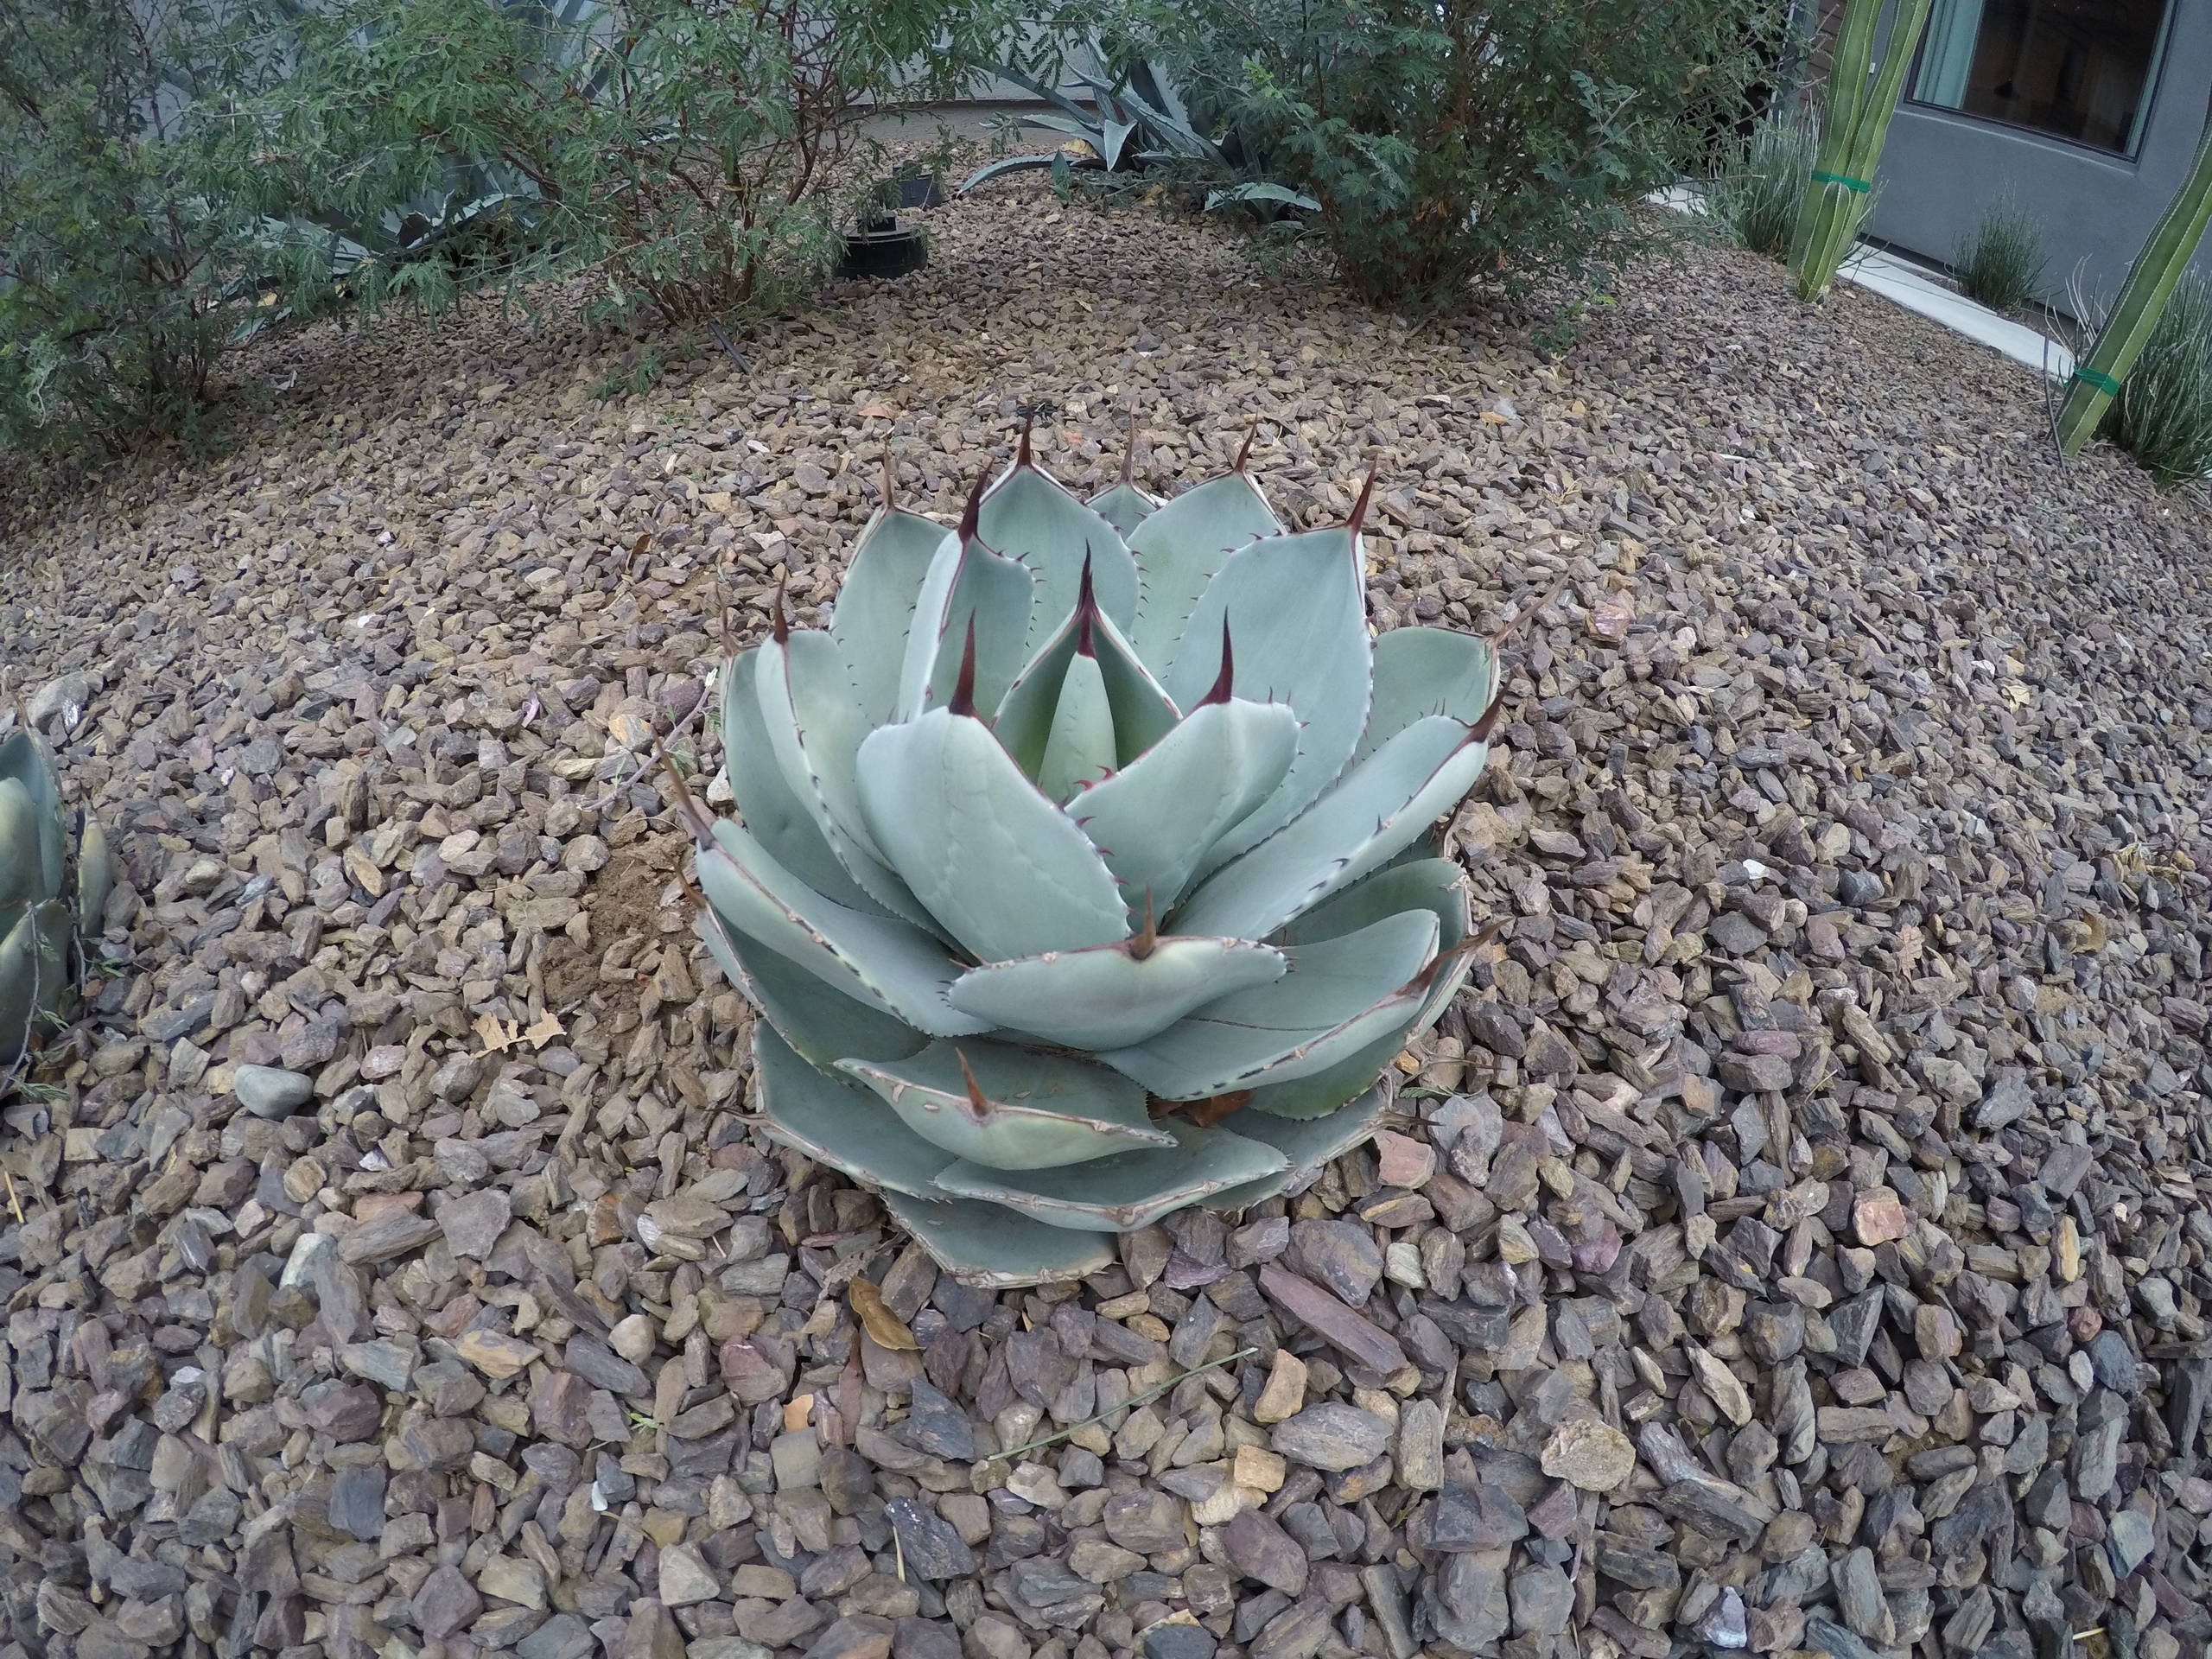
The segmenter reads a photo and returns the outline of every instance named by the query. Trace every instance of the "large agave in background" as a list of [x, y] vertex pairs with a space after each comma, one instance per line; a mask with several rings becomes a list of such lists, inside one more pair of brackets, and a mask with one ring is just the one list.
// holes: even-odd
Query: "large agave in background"
[[1471, 787], [1485, 760], [1498, 671], [1488, 641], [1443, 630], [1368, 631], [1358, 524], [1287, 532], [1241, 467], [1160, 505], [1125, 480], [1084, 505], [1032, 463], [1026, 434], [1018, 462], [971, 499], [957, 532], [907, 511], [882, 510], [861, 535], [827, 631], [785, 630], [725, 665], [722, 732], [737, 822], [690, 804], [707, 944], [756, 1007], [753, 1101], [771, 1135], [870, 1185], [948, 1270], [1003, 1286], [1083, 1275], [1111, 1260], [1111, 1236], [1192, 1203], [1233, 1209], [1285, 1191], [1369, 1135], [1382, 1103], [1376, 1075], [1460, 988], [1471, 944], [1468, 894], [1456, 865], [1426, 853], [1432, 824]]
[[112, 867], [101, 826], [88, 818], [72, 870], [67, 825], [51, 754], [35, 732], [22, 728], [0, 741], [0, 1094], [31, 1047], [41, 1018], [59, 1018], [77, 983], [77, 930], [96, 933], [112, 878]]

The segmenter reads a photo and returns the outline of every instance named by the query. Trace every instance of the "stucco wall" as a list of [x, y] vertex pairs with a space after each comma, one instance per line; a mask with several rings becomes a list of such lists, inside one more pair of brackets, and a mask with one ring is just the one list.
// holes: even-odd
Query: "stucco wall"
[[[1868, 227], [1872, 235], [1929, 258], [1948, 264], [1990, 202], [2006, 192], [2043, 221], [2049, 258], [2044, 298], [2063, 306], [2069, 281], [2077, 276], [2089, 294], [2109, 299], [2187, 170], [2205, 127], [2212, 76], [2212, 0], [2177, 0], [2138, 156], [2131, 160], [2018, 129], [1904, 100], [1897, 110], [1876, 176], [1878, 194]], [[2201, 248], [2196, 264], [2212, 273], [2212, 255]]]

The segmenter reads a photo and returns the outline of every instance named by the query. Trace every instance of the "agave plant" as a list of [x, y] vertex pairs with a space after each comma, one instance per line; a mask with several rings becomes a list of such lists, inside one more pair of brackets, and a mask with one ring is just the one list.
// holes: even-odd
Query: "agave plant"
[[1035, 465], [1025, 430], [1017, 461], [986, 490], [980, 478], [957, 529], [887, 505], [861, 532], [826, 630], [789, 629], [728, 660], [721, 690], [728, 780], [741, 823], [713, 817], [688, 796], [707, 945], [755, 1007], [753, 1099], [768, 1134], [873, 1187], [943, 1266], [975, 1281], [1007, 1285], [1084, 1275], [1111, 1259], [1111, 1236], [1193, 1203], [1233, 1209], [1285, 1191], [1369, 1135], [1384, 1101], [1376, 1074], [1457, 993], [1475, 942], [1461, 871], [1427, 846], [1433, 824], [1478, 779], [1499, 702], [1493, 643], [1448, 630], [1403, 627], [1370, 639], [1357, 507], [1344, 526], [1287, 531], [1238, 461], [1236, 469], [1160, 504], [1127, 480], [1084, 504]]
[[0, 1084], [14, 1072], [28, 1052], [41, 1017], [59, 1017], [74, 988], [78, 927], [88, 935], [98, 928], [113, 874], [102, 827], [88, 819], [71, 869], [67, 829], [51, 754], [35, 732], [24, 728], [0, 741]]

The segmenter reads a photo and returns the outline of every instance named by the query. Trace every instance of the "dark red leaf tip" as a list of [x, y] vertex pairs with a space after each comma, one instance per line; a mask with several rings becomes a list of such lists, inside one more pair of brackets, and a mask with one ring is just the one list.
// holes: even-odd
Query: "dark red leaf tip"
[[1225, 614], [1223, 620], [1221, 663], [1217, 680], [1198, 705], [1201, 707], [1210, 704], [1225, 702], [1230, 699], [1234, 676], [1233, 652], [1229, 619]]
[[956, 1056], [960, 1065], [970, 1115], [979, 1123], [992, 1116], [994, 1109], [991, 1102], [980, 1086], [963, 1052], [956, 1049]]
[[963, 544], [976, 537], [982, 500], [986, 491], [988, 479], [988, 468], [987, 464], [979, 472], [964, 505], [957, 532]]
[[1494, 696], [1489, 706], [1471, 729], [1471, 735], [1476, 741], [1489, 741], [1503, 714], [1503, 695], [1502, 686], [1499, 692]]
[[976, 620], [972, 611], [968, 620], [961, 664], [953, 695], [948, 708], [949, 712], [956, 715], [975, 716], [974, 690], [976, 659]]
[[1134, 394], [1130, 399], [1127, 412], [1127, 440], [1121, 469], [1120, 482], [1126, 486], [1132, 483], [1137, 442], [1137, 409]]
[[1376, 470], [1371, 468], [1352, 508], [1345, 527], [1350, 534], [1356, 536], [1359, 533], [1370, 505], [1376, 477]]
[[1128, 941], [1128, 954], [1136, 960], [1147, 959], [1156, 949], [1159, 939], [1152, 888], [1147, 885], [1145, 893], [1144, 920], [1141, 931]]
[[1034, 417], [1034, 410], [1024, 410], [1015, 466], [1024, 467], [1032, 467], [1032, 431]]
[[1077, 652], [1085, 657], [1096, 657], [1094, 627], [1098, 614], [1093, 580], [1093, 556], [1090, 545], [1086, 542], [1075, 615], [1077, 626]]
[[779, 577], [772, 618], [772, 631], [774, 640], [779, 645], [786, 644], [791, 634], [786, 607], [786, 595], [789, 576], [787, 569]]
[[1255, 423], [1247, 434], [1238, 449], [1233, 465], [1233, 471], [1242, 474], [1245, 469], [1251, 448], [1256, 437], [1257, 427]]

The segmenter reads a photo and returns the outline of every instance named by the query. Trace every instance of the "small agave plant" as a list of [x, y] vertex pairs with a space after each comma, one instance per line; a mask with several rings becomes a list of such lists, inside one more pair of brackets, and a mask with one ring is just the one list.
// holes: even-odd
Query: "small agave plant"
[[1033, 464], [1026, 430], [1015, 464], [970, 498], [958, 530], [887, 505], [861, 532], [826, 631], [776, 630], [724, 668], [722, 728], [734, 823], [683, 798], [696, 840], [702, 937], [756, 1008], [753, 1100], [772, 1135], [872, 1187], [944, 1268], [976, 1283], [1014, 1285], [1082, 1276], [1111, 1260], [1112, 1236], [1192, 1203], [1233, 1210], [1293, 1188], [1370, 1134], [1384, 1102], [1376, 1074], [1457, 993], [1475, 943], [1462, 873], [1428, 846], [1432, 824], [1469, 791], [1484, 764], [1499, 681], [1492, 644], [1459, 632], [1408, 626], [1370, 639], [1357, 509], [1343, 527], [1287, 531], [1243, 467], [1160, 504], [1124, 480], [1085, 505]]
[[22, 728], [0, 741], [0, 1094], [31, 1047], [41, 1019], [59, 1019], [74, 990], [79, 927], [86, 936], [97, 931], [112, 880], [112, 866], [103, 830], [96, 820], [87, 820], [72, 868], [67, 825], [54, 763], [46, 746], [33, 731]]

